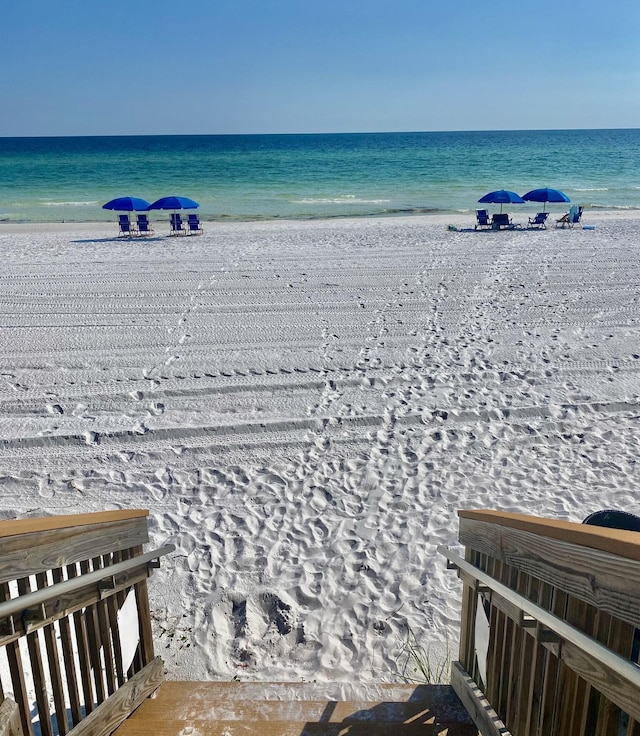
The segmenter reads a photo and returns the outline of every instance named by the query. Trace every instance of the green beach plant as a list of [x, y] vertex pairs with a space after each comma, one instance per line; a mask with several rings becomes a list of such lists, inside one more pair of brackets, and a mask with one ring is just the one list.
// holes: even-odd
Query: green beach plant
[[397, 657], [398, 669], [401, 678], [406, 682], [412, 684], [449, 684], [451, 663], [452, 659], [447, 642], [444, 656], [435, 657], [430, 647], [425, 648], [417, 639], [412, 629], [408, 627], [406, 638]]

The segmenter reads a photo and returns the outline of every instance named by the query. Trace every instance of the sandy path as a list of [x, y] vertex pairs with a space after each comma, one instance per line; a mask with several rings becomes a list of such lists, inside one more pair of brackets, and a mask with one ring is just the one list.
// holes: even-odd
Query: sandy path
[[458, 507], [498, 508], [578, 520], [597, 508], [612, 506], [640, 511], [636, 466], [640, 435], [640, 335], [638, 219], [600, 215], [594, 230], [487, 233], [445, 232], [442, 219], [414, 218], [295, 223], [210, 224], [204, 237], [121, 242], [99, 228], [0, 228], [0, 469], [3, 516], [149, 506], [155, 543], [171, 540], [179, 549], [151, 583], [161, 653], [174, 673], [198, 678], [239, 676], [254, 679], [398, 679], [400, 652], [409, 627], [437, 658], [457, 642], [458, 584], [434, 549], [456, 541]]

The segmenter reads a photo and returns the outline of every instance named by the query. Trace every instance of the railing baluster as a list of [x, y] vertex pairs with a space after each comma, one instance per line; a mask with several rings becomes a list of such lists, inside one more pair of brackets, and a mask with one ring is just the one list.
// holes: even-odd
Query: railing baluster
[[[530, 736], [531, 730], [533, 703], [535, 695], [536, 674], [539, 670], [539, 647], [535, 637], [525, 634], [523, 638], [522, 663], [523, 674], [519, 705], [519, 732], [524, 736]], [[538, 580], [528, 575], [526, 596], [532, 600], [538, 600], [539, 589]]]
[[[496, 605], [491, 605], [489, 659], [487, 669], [487, 695], [491, 702], [495, 703], [498, 701], [500, 670], [500, 666], [502, 655], [503, 640], [502, 635], [504, 623], [504, 615]], [[491, 566], [489, 572], [494, 577], [499, 578], [501, 574], [502, 563], [494, 558], [491, 558]]]
[[[98, 641], [102, 650], [105, 668], [104, 670], [105, 674], [108, 694], [111, 695], [116, 689], [116, 684], [113, 652], [108, 617], [107, 602], [101, 599], [95, 606], [97, 617], [99, 634]], [[102, 557], [97, 557], [92, 559], [93, 570], [102, 569], [103, 565]]]
[[[10, 689], [17, 704], [24, 736], [34, 736], [33, 718], [38, 717], [40, 736], [53, 736], [53, 709], [58, 723], [56, 733], [65, 736], [72, 730], [83, 733], [106, 733], [104, 724], [120, 721], [155, 688], [162, 677], [162, 661], [154, 658], [146, 583], [151, 567], [158, 566], [158, 558], [174, 549], [171, 545], [144, 554], [142, 545], [148, 541], [147, 511], [127, 510], [59, 517], [0, 521], [0, 640], [5, 648], [11, 682], [0, 683], [0, 703]], [[133, 682], [127, 682], [122, 659], [118, 611], [134, 587], [139, 616], [140, 642], [134, 666], [129, 673], [140, 673]], [[38, 713], [31, 710], [34, 693]], [[20, 639], [26, 640], [26, 647], [21, 647]]]
[[[84, 613], [83, 611], [76, 611], [73, 615], [75, 639], [78, 652], [78, 657], [85, 713], [87, 715], [92, 712], [95, 703], [91, 675], [91, 668], [89, 656], [89, 648]], [[69, 578], [75, 578], [78, 574], [76, 564], [67, 565], [67, 573]]]
[[[19, 707], [22, 727], [25, 736], [33, 736], [33, 729], [30, 716], [30, 705], [27, 694], [27, 688], [20, 650], [18, 641], [13, 641], [6, 644], [6, 650], [12, 683], [14, 698]], [[0, 599], [5, 602], [11, 598], [8, 583], [5, 582], [0, 585]]]
[[[147, 585], [146, 579], [135, 584], [135, 593], [138, 616], [140, 639], [140, 643], [139, 647], [142, 667], [148, 664], [154, 659], [154, 651], [153, 636], [151, 626], [151, 618]], [[143, 552], [143, 548], [140, 546], [133, 549], [134, 556], [140, 556]]]
[[[508, 676], [506, 706], [504, 713], [505, 722], [512, 723], [515, 710], [515, 705], [517, 697], [517, 688], [519, 684], [519, 679], [516, 674], [518, 659], [520, 652], [520, 628], [514, 625], [510, 627], [511, 629], [511, 639], [509, 643], [509, 647], [510, 657], [508, 665]], [[515, 590], [519, 590], [521, 583], [521, 573], [516, 570], [512, 570], [512, 578], [510, 586]]]
[[[85, 607], [84, 618], [88, 642], [90, 663], [93, 676], [93, 681], [95, 688], [97, 703], [99, 704], [105, 700], [105, 692], [103, 670], [100, 651], [99, 624], [97, 618], [97, 612], [95, 603]], [[85, 560], [80, 562], [80, 568], [82, 575], [91, 572], [89, 561]]]
[[[53, 736], [44, 668], [41, 655], [39, 632], [35, 631], [26, 636], [37, 707], [39, 718], [40, 729], [43, 736]], [[31, 588], [29, 578], [21, 578], [17, 580], [19, 594], [24, 595], [30, 592]]]
[[[454, 687], [469, 703], [477, 723], [493, 734], [500, 717], [513, 736], [640, 736], [640, 688], [638, 632], [640, 625], [640, 540], [637, 532], [602, 528], [503, 512], [460, 510], [460, 541], [465, 547], [464, 558], [441, 549], [464, 582], [461, 633], [460, 663], [456, 663], [451, 676]], [[479, 591], [489, 606], [490, 649], [484, 691], [490, 706], [477, 691], [478, 675], [474, 652], [473, 602], [468, 591]]]
[[[46, 648], [48, 669], [53, 695], [58, 731], [62, 735], [66, 734], [68, 730], [68, 725], [66, 711], [66, 704], [60, 666], [59, 655], [56, 639], [56, 632], [52, 623], [43, 627], [43, 634]], [[46, 588], [48, 584], [46, 573], [38, 573], [36, 577], [37, 588], [41, 589]]]
[[[500, 669], [496, 703], [495, 707], [500, 716], [504, 719], [506, 716], [509, 682], [510, 684], [510, 675], [509, 664], [511, 660], [511, 646], [513, 621], [504, 613], [500, 647], [501, 655], [499, 665]], [[507, 584], [511, 576], [511, 568], [505, 563], [502, 568], [502, 582]]]
[[[80, 699], [77, 680], [72, 638], [69, 618], [65, 616], [59, 620], [59, 627], [67, 690], [69, 698], [72, 722], [74, 726], [82, 719]], [[64, 579], [62, 569], [56, 567], [53, 571], [53, 579], [54, 583], [59, 583]]]
[[[118, 623], [118, 612], [119, 608], [117, 595], [112, 595], [107, 598], [107, 616], [111, 639], [113, 646], [113, 652], [115, 668], [115, 672], [117, 680], [117, 687], [123, 686], [125, 679], [123, 668], [120, 633]], [[118, 561], [114, 555], [103, 555], [103, 565], [105, 568]]]
[[[532, 697], [530, 705], [530, 722], [528, 726], [528, 734], [531, 736], [539, 736], [539, 731], [542, 715], [544, 690], [549, 662], [549, 653], [539, 640], [540, 628], [539, 626], [536, 638], [536, 667], [532, 692]], [[553, 592], [553, 588], [547, 583], [542, 583], [539, 588], [538, 593], [538, 604], [546, 610], [550, 610]]]

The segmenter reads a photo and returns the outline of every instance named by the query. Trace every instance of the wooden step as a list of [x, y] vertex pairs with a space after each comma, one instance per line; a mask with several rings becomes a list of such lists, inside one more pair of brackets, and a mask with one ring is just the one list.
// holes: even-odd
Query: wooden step
[[145, 724], [142, 720], [135, 723], [128, 720], [114, 733], [118, 736], [478, 736], [478, 732], [474, 725], [453, 723], [445, 725], [435, 725], [369, 722], [316, 723], [310, 722], [276, 721], [263, 721], [251, 722], [234, 720], [213, 722], [209, 721], [164, 721], [160, 722], [152, 721]]
[[164, 682], [152, 697], [146, 700], [115, 732], [116, 736], [266, 736], [431, 736], [477, 736], [477, 730], [450, 686], [361, 683], [290, 683], [184, 682]]
[[321, 701], [299, 700], [234, 700], [226, 702], [223, 700], [171, 702], [149, 699], [130, 716], [131, 720], [169, 719], [188, 721], [205, 719], [212, 720], [252, 720], [341, 722], [346, 719], [359, 720], [376, 720], [401, 723], [418, 721], [422, 723], [434, 723], [438, 716], [431, 708], [420, 702]]
[[165, 681], [156, 693], [156, 699], [179, 701], [184, 699], [221, 698], [236, 700], [253, 699], [276, 700], [330, 700], [407, 701], [411, 699], [430, 700], [436, 702], [450, 700], [452, 689], [449, 685], [414, 685], [398, 683], [318, 682], [314, 681], [282, 682], [197, 681]]

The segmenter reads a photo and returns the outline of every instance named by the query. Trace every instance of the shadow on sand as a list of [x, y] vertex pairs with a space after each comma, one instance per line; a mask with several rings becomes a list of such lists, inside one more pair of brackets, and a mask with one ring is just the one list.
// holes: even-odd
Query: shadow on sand
[[115, 236], [108, 238], [92, 238], [71, 240], [70, 243], [114, 243], [118, 242], [120, 243], [143, 242], [147, 243], [150, 242], [158, 242], [164, 240], [166, 236], [160, 236], [141, 238], [129, 238]]

